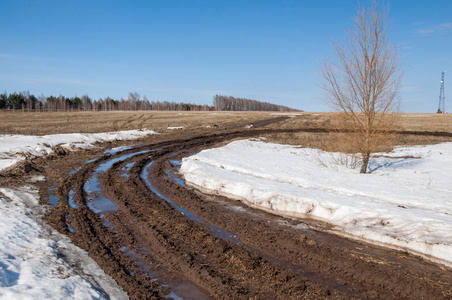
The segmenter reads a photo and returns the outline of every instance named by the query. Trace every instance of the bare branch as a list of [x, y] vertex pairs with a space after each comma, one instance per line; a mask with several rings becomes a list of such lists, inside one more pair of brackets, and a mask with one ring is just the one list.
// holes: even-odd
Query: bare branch
[[349, 32], [345, 45], [338, 42], [334, 43], [333, 47], [336, 53], [336, 63], [324, 61], [321, 70], [323, 77], [322, 87], [326, 93], [330, 103], [335, 109], [343, 114], [342, 123], [343, 129], [353, 136], [355, 147], [363, 159], [363, 166], [361, 172], [365, 173], [371, 153], [375, 152], [382, 145], [391, 140], [389, 136], [397, 122], [399, 103], [398, 93], [402, 74], [399, 70], [399, 60], [395, 46], [389, 43], [387, 26], [388, 12], [388, 7], [377, 0], [370, 0], [368, 7], [359, 6], [353, 25]]

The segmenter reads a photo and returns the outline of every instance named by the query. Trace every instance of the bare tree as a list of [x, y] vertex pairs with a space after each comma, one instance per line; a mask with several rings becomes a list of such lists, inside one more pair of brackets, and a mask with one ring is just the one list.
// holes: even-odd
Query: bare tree
[[285, 106], [273, 104], [267, 102], [263, 102], [244, 98], [235, 98], [231, 96], [226, 96], [216, 95], [213, 100], [213, 105], [216, 111], [288, 111], [286, 112], [293, 111], [298, 111], [300, 110], [290, 108]]
[[87, 95], [83, 95], [81, 98], [82, 106], [83, 106], [83, 110], [88, 111], [86, 110], [91, 110], [92, 108], [92, 102], [91, 98]]
[[335, 109], [341, 113], [341, 127], [348, 135], [357, 153], [361, 154], [362, 162], [361, 173], [366, 173], [371, 154], [390, 142], [392, 134], [399, 118], [399, 106], [400, 102], [398, 94], [401, 77], [399, 58], [394, 45], [389, 42], [387, 24], [388, 10], [387, 5], [380, 4], [378, 0], [371, 0], [368, 7], [359, 7], [352, 27], [348, 34], [345, 45], [339, 42], [333, 43], [336, 59], [333, 63], [325, 59], [322, 66], [322, 74], [323, 78], [322, 87], [326, 92], [329, 101]]

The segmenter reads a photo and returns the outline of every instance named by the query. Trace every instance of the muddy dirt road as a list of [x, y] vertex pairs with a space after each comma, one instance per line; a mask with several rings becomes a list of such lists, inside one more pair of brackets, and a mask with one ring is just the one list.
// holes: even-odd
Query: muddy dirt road
[[43, 202], [50, 202], [51, 208], [46, 220], [61, 232], [67, 234], [76, 245], [84, 249], [129, 295], [131, 299], [177, 298], [192, 299], [352, 299], [450, 299], [452, 295], [452, 271], [402, 252], [393, 251], [346, 239], [327, 233], [327, 226], [312, 221], [280, 217], [250, 208], [238, 202], [219, 196], [208, 196], [186, 187], [177, 172], [182, 158], [202, 150], [238, 137], [256, 137], [268, 130], [258, 128], [249, 130], [237, 129], [200, 135], [159, 138], [113, 151], [105, 151], [89, 161], [82, 152], [48, 159], [37, 167], [48, 177], [41, 189]]

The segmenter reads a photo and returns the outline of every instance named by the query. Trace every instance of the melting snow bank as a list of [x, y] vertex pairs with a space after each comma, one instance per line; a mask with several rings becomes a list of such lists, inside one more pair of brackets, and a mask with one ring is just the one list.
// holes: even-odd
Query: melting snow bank
[[63, 134], [40, 136], [14, 135], [0, 135], [0, 170], [5, 169], [19, 162], [24, 160], [27, 155], [38, 156], [47, 155], [53, 152], [52, 147], [57, 146], [70, 149], [92, 147], [95, 142], [102, 142], [138, 139], [151, 134], [158, 134], [152, 130], [130, 130], [124, 131], [102, 133], [86, 134], [77, 133], [69, 134]]
[[[87, 253], [70, 243], [69, 239], [41, 222], [42, 208], [38, 204], [38, 193], [31, 187], [26, 187], [19, 189], [12, 189], [0, 188], [0, 299], [9, 299], [128, 299], [127, 295], [121, 290], [111, 278], [106, 275], [95, 262], [88, 257]], [[40, 156], [47, 155], [53, 152], [52, 147], [57, 146], [72, 149], [92, 147], [94, 143], [99, 142], [138, 139], [157, 132], [150, 130], [131, 130], [126, 131], [90, 134], [64, 134], [41, 136], [9, 135], [0, 135], [0, 170], [6, 169], [21, 161], [25, 160], [27, 156]]]
[[452, 143], [404, 148], [397, 148], [385, 157], [371, 159], [369, 168], [373, 174], [359, 174], [359, 169], [351, 169], [339, 163], [344, 160], [344, 156], [337, 153], [327, 153], [319, 150], [267, 143], [253, 140], [242, 140], [233, 142], [221, 148], [205, 150], [193, 156], [183, 159], [181, 169], [187, 183], [211, 192], [231, 196], [247, 203], [283, 214], [307, 216], [326, 221], [334, 225], [334, 229], [348, 235], [376, 243], [404, 249], [423, 255], [431, 259], [452, 265], [452, 173], [449, 168], [452, 163]]
[[0, 299], [128, 299], [127, 295], [118, 287], [114, 281], [103, 272], [97, 264], [88, 257], [87, 253], [70, 243], [68, 238], [58, 233], [49, 227], [41, 224], [39, 217], [38, 192], [30, 187], [25, 187], [19, 190], [0, 188], [0, 281]]

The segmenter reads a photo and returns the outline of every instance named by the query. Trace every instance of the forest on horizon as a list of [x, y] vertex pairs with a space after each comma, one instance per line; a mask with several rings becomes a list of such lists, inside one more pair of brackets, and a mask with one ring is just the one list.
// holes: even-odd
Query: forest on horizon
[[280, 111], [284, 112], [301, 111], [289, 107], [251, 99], [217, 95], [214, 98], [212, 106], [189, 103], [166, 101], [149, 101], [146, 96], [140, 97], [139, 93], [130, 93], [127, 99], [121, 98], [119, 101], [108, 97], [96, 100], [91, 98], [86, 94], [81, 97], [75, 96], [70, 98], [60, 95], [58, 97], [41, 95], [38, 97], [28, 92], [15, 92], [8, 95], [6, 92], [0, 94], [0, 109], [7, 110], [19, 110], [25, 112], [51, 112], [74, 111], [132, 111], [145, 110], [168, 111]]

